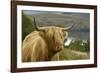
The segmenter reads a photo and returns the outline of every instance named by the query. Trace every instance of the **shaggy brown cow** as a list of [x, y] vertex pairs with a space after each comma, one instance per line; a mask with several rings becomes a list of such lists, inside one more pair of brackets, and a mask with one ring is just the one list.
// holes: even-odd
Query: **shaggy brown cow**
[[27, 62], [40, 61], [49, 61], [54, 60], [52, 61], [57, 60], [59, 60], [59, 53], [57, 53], [63, 49], [64, 39], [68, 36], [68, 32], [65, 31], [70, 30], [68, 29], [72, 28], [72, 26], [65, 28], [57, 27], [55, 26], [41, 27], [42, 28], [38, 27], [37, 26], [35, 22], [35, 18], [33, 16], [34, 20], [35, 27], [37, 30], [38, 31], [34, 31], [32, 32], [26, 36], [23, 42], [22, 51], [22, 56], [23, 62]]

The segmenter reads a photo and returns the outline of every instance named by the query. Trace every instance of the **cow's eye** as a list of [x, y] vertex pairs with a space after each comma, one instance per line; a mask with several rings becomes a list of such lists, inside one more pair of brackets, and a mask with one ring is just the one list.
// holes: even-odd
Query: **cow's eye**
[[43, 30], [44, 34], [46, 31], [47, 30]]

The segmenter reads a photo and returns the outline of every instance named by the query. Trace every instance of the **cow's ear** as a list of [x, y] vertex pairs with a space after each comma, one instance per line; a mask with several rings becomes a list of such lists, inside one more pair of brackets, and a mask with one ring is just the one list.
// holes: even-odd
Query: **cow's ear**
[[66, 31], [63, 31], [63, 35], [65, 38], [66, 34]]
[[68, 37], [68, 33], [67, 31], [65, 37]]

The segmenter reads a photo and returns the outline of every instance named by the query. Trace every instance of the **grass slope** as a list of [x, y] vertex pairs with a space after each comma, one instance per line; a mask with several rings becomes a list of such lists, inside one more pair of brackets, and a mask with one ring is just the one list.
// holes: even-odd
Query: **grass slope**
[[60, 52], [60, 60], [76, 60], [89, 59], [89, 53], [85, 52], [76, 51], [68, 49], [64, 49], [64, 50]]

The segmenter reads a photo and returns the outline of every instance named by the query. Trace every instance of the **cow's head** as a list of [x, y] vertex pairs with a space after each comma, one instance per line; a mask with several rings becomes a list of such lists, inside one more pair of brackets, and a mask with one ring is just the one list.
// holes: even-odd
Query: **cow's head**
[[[41, 27], [39, 27], [35, 24], [37, 23], [34, 22], [36, 30], [39, 31], [40, 35], [44, 38], [44, 41], [45, 39], [47, 43], [49, 48], [51, 48], [49, 49], [56, 53], [57, 52], [58, 52], [63, 49], [64, 44], [64, 40], [68, 37], [68, 30], [69, 30], [74, 26], [72, 25], [70, 26], [65, 28], [53, 26]], [[33, 20], [35, 21], [35, 19]]]

